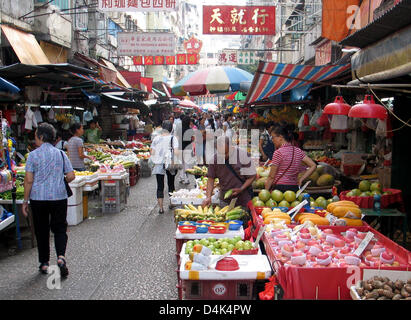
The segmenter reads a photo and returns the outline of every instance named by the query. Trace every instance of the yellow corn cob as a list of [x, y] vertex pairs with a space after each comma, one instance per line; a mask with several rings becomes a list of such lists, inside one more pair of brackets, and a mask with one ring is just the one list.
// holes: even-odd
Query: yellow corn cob
[[196, 209], [195, 206], [191, 204], [189, 204], [188, 207], [193, 211], [197, 211], [197, 207]]

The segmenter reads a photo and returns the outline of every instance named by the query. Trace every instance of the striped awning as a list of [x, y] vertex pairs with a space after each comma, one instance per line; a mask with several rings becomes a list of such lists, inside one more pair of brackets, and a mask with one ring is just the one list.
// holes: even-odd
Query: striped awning
[[324, 81], [335, 78], [342, 73], [350, 69], [350, 64], [342, 65], [336, 65], [314, 66], [304, 65], [286, 64], [261, 61], [256, 72], [245, 102], [245, 104], [251, 104], [293, 89], [315, 83], [320, 84], [326, 84]]

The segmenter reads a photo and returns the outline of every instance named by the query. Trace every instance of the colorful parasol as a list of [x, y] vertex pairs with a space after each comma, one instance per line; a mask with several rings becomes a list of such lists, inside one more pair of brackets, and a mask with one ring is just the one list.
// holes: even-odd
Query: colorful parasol
[[198, 105], [197, 105], [193, 102], [191, 100], [185, 99], [178, 102], [178, 105], [187, 108], [191, 108], [197, 111], [197, 112], [201, 112], [201, 110]]
[[179, 81], [172, 89], [172, 93], [177, 96], [184, 96], [188, 94], [193, 95], [204, 95], [208, 93], [219, 93], [239, 91], [241, 83], [250, 83], [253, 79], [253, 75], [239, 68], [218, 66], [199, 70], [189, 74]]
[[227, 101], [228, 100], [243, 101], [245, 100], [247, 95], [239, 91], [235, 92], [231, 94], [226, 96]]

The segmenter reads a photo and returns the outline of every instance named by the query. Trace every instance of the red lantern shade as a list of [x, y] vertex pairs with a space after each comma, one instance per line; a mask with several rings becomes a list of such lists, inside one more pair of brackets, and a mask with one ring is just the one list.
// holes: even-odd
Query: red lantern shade
[[350, 110], [348, 115], [349, 117], [358, 118], [377, 118], [383, 120], [387, 119], [387, 110], [382, 106], [375, 103], [374, 98], [372, 95], [366, 95], [364, 99], [363, 103], [353, 106]]
[[327, 104], [324, 109], [323, 114], [336, 115], [348, 115], [349, 112], [351, 108], [350, 105], [346, 104], [342, 96], [337, 96], [334, 102], [332, 103]]

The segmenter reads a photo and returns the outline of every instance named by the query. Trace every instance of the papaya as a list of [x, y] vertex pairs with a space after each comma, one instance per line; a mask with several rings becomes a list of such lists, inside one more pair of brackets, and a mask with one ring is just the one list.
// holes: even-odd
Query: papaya
[[344, 220], [345, 222], [346, 220], [346, 225], [349, 226], [363, 226], [363, 221], [360, 219], [351, 219], [342, 217], [343, 218], [339, 218]]
[[301, 219], [300, 224], [304, 224], [306, 221], [310, 221], [316, 225], [329, 225], [329, 223], [328, 219], [318, 216], [316, 217], [305, 217]]
[[288, 218], [268, 217], [265, 219], [264, 220], [264, 224], [270, 224], [272, 222], [282, 222], [282, 221], [286, 223], [287, 224], [291, 224], [291, 220], [290, 218], [286, 219]]
[[332, 212], [333, 215], [339, 218], [343, 217], [349, 212], [353, 213], [353, 214], [359, 218], [361, 218], [361, 209], [357, 207], [351, 206], [337, 206]]
[[333, 202], [327, 205], [327, 208], [326, 208], [328, 212], [333, 212], [333, 210], [337, 207], [346, 205], [347, 206], [351, 206], [359, 208], [359, 206], [353, 202], [351, 201], [343, 200], [341, 201]]

